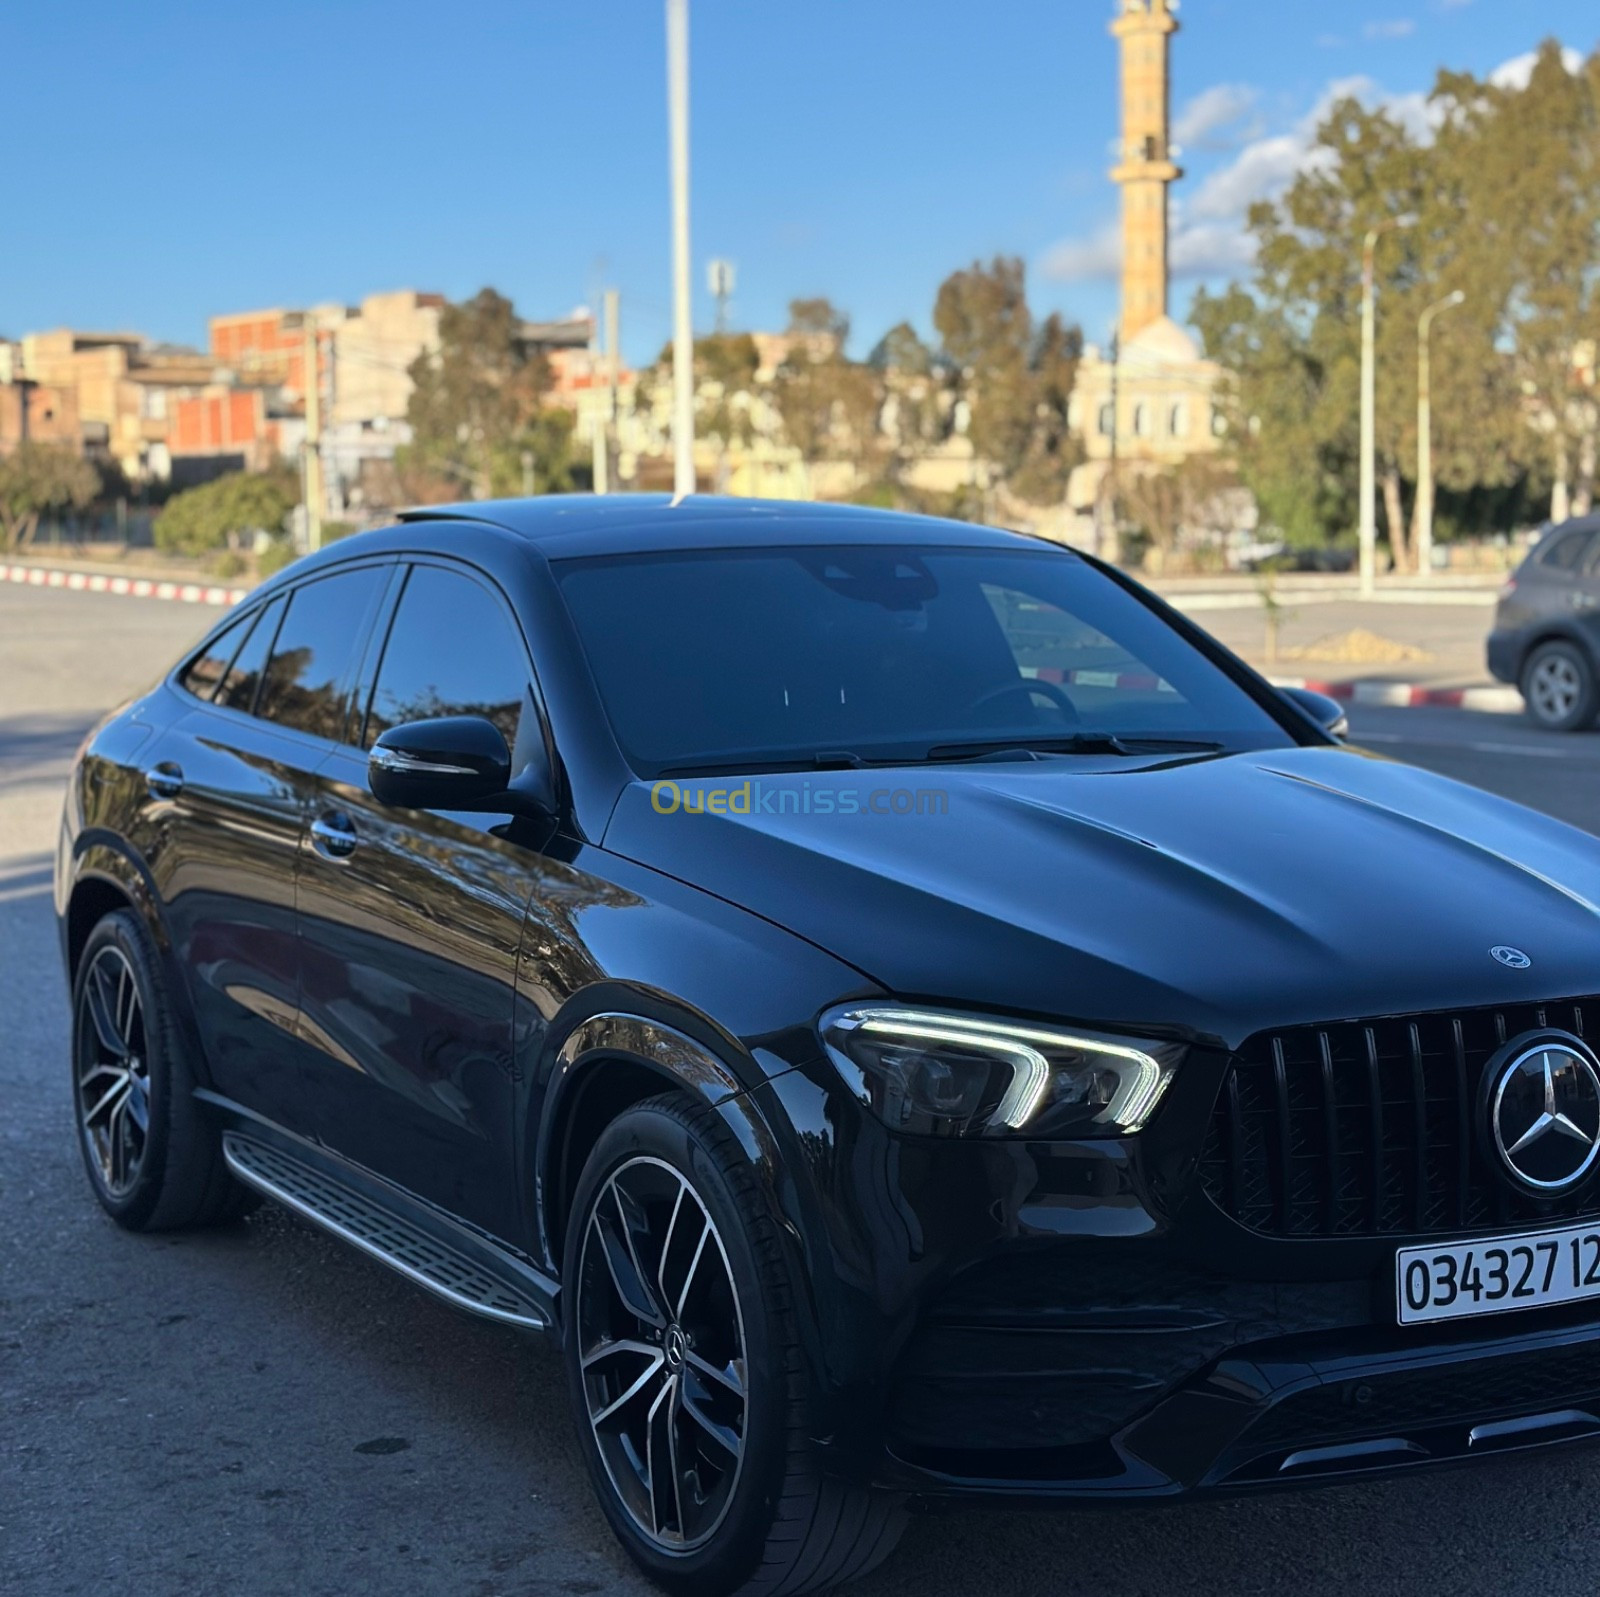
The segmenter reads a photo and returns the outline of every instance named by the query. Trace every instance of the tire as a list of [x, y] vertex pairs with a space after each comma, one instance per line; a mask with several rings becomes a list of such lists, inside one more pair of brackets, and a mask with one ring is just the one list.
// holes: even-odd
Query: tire
[[1600, 707], [1595, 668], [1585, 651], [1571, 643], [1554, 639], [1535, 647], [1524, 664], [1520, 684], [1528, 718], [1545, 730], [1574, 731], [1592, 724]]
[[[893, 1551], [905, 1524], [901, 1498], [833, 1480], [818, 1470], [806, 1424], [808, 1385], [778, 1226], [731, 1133], [711, 1111], [686, 1095], [670, 1094], [628, 1109], [600, 1135], [577, 1184], [565, 1246], [565, 1357], [583, 1450], [603, 1512], [632, 1559], [657, 1585], [682, 1597], [789, 1597], [823, 1591], [865, 1575]], [[649, 1459], [648, 1485], [638, 1460]]]
[[120, 1225], [132, 1231], [155, 1231], [204, 1226], [231, 1219], [255, 1207], [260, 1198], [236, 1182], [223, 1161], [220, 1132], [206, 1120], [193, 1094], [195, 1077], [160, 977], [155, 952], [142, 922], [131, 910], [118, 910], [100, 920], [88, 936], [74, 976], [72, 999], [72, 1091], [77, 1138], [91, 1187], [103, 1208]]

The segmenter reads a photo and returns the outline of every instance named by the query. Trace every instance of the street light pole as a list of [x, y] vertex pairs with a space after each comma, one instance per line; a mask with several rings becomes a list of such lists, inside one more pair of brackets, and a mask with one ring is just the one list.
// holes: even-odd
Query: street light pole
[[1414, 218], [1390, 218], [1367, 231], [1364, 239], [1362, 262], [1362, 367], [1361, 374], [1359, 552], [1361, 597], [1371, 598], [1375, 591], [1376, 563], [1376, 490], [1375, 445], [1376, 376], [1375, 365], [1375, 252], [1379, 237], [1390, 229], [1413, 225]]
[[674, 497], [680, 498], [695, 492], [693, 347], [690, 294], [689, 192], [689, 59], [688, 0], [666, 0], [666, 16], [673, 242], [674, 307], [673, 368]]
[[314, 311], [306, 310], [303, 322], [303, 351], [305, 434], [303, 450], [303, 500], [305, 508], [307, 546], [308, 552], [315, 552], [322, 547], [322, 516], [324, 496], [321, 451], [322, 442], [319, 343], [317, 320]]
[[1431, 575], [1434, 508], [1434, 486], [1431, 431], [1431, 361], [1430, 340], [1432, 323], [1437, 314], [1464, 303], [1465, 294], [1458, 290], [1426, 308], [1420, 316], [1418, 326], [1418, 445], [1417, 534], [1416, 548], [1419, 576], [1425, 580]]

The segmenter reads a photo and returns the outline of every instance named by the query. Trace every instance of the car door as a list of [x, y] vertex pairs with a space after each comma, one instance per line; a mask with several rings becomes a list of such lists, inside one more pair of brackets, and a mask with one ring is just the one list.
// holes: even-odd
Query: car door
[[221, 661], [224, 643], [199, 655], [180, 679], [181, 690], [196, 695], [196, 708], [152, 754], [147, 780], [170, 808], [154, 861], [180, 966], [187, 973], [194, 1012], [214, 1086], [223, 1094], [292, 1129], [306, 1130], [296, 1089], [300, 972], [295, 910], [295, 873], [309, 819], [312, 777], [332, 747], [327, 730], [347, 714], [355, 658], [386, 573], [368, 566], [308, 582], [259, 606], [226, 666]]
[[516, 1212], [513, 1169], [515, 1064], [512, 1029], [518, 951], [537, 861], [510, 815], [389, 810], [374, 799], [368, 783], [366, 748], [389, 726], [444, 715], [484, 715], [503, 730], [517, 770], [543, 729], [531, 697], [531, 666], [520, 628], [503, 596], [481, 574], [448, 562], [419, 561], [408, 570], [376, 667], [363, 735], [335, 753], [317, 774], [312, 834], [302, 862], [298, 904], [303, 967], [302, 1028], [310, 1046], [310, 1100], [323, 1136], [337, 1152], [455, 1215], [504, 1235]]

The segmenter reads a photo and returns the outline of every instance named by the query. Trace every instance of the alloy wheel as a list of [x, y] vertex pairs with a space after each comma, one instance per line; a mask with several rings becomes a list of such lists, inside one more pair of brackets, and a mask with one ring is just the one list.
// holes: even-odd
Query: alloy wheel
[[1541, 720], [1550, 721], [1562, 720], [1573, 712], [1583, 690], [1578, 670], [1570, 660], [1556, 653], [1539, 662], [1530, 675], [1528, 692], [1536, 713]]
[[709, 1212], [687, 1178], [666, 1161], [640, 1155], [621, 1164], [598, 1191], [588, 1215], [579, 1262], [574, 1325], [588, 1417], [597, 1449], [618, 1498], [640, 1532], [662, 1551], [683, 1555], [707, 1543], [726, 1517], [742, 1465], [747, 1435], [748, 1375], [742, 1312], [723, 1241]]
[[109, 945], [98, 950], [87, 970], [80, 990], [76, 1032], [76, 1096], [80, 1130], [108, 1195], [115, 1200], [127, 1196], [138, 1179], [148, 1141], [150, 1090], [144, 1019], [133, 968], [120, 949]]

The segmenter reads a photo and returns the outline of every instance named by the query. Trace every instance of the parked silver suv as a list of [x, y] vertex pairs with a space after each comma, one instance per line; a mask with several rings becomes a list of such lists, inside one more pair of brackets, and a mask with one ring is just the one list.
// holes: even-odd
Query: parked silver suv
[[1499, 600], [1494, 626], [1487, 641], [1487, 667], [1497, 679], [1519, 686], [1529, 717], [1535, 724], [1550, 730], [1573, 731], [1590, 726], [1600, 712], [1600, 514], [1570, 520], [1550, 528], [1504, 586]]

